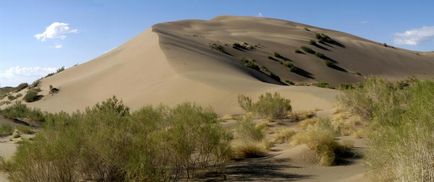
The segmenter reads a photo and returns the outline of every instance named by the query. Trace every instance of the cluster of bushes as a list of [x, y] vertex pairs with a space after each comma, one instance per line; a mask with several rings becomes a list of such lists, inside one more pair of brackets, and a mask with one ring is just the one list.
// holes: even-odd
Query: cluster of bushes
[[11, 119], [25, 119], [36, 122], [44, 122], [45, 120], [45, 113], [44, 113], [38, 109], [33, 109], [29, 108], [24, 104], [20, 102], [15, 102], [14, 104], [4, 109], [0, 110], [0, 114], [6, 118]]
[[251, 45], [245, 42], [237, 42], [232, 44], [232, 48], [242, 51], [254, 50], [257, 47], [252, 45]]
[[310, 48], [311, 47], [301, 46], [301, 48], [304, 52], [312, 54], [315, 54], [316, 52], [316, 51]]
[[353, 112], [370, 121], [369, 140], [369, 149], [367, 155], [367, 163], [370, 169], [371, 177], [376, 181], [434, 181], [434, 111], [434, 82], [430, 81], [421, 81], [415, 80], [400, 82], [392, 82], [373, 78], [369, 78], [354, 89], [345, 90], [345, 94], [340, 98], [341, 102]]
[[218, 51], [225, 54], [230, 55], [231, 55], [230, 53], [226, 51], [225, 47], [221, 45], [216, 43], [211, 43], [213, 44], [209, 44], [209, 46], [210, 48]]
[[291, 103], [290, 105], [290, 100], [282, 97], [277, 92], [273, 94], [269, 93], [266, 93], [262, 95], [260, 95], [257, 102], [253, 102], [251, 98], [247, 96], [241, 95], [238, 96], [238, 102], [241, 108], [247, 112], [251, 112], [256, 114], [262, 117], [273, 119], [280, 118], [286, 118], [288, 115], [292, 110]]
[[267, 68], [268, 67], [258, 65], [254, 59], [243, 58], [241, 61], [243, 62], [244, 66], [245, 66], [249, 68], [253, 69], [262, 73], [279, 82], [281, 82], [280, 77], [276, 75]]
[[174, 181], [194, 176], [195, 172], [199, 169], [219, 164], [228, 158], [231, 150], [229, 144], [231, 137], [217, 122], [217, 115], [211, 111], [189, 103], [179, 105], [173, 108], [163, 106], [157, 107], [148, 106], [131, 113], [128, 108], [114, 97], [85, 111], [72, 114], [63, 113], [47, 115], [45, 126], [32, 141], [25, 140], [19, 147], [15, 156], [12, 161], [7, 163], [5, 168], [9, 171], [11, 179], [17, 181]]
[[345, 48], [345, 46], [339, 42], [333, 39], [327, 35], [322, 33], [318, 33], [317, 32], [316, 37], [320, 43], [325, 44], [330, 44], [335, 45], [340, 47]]

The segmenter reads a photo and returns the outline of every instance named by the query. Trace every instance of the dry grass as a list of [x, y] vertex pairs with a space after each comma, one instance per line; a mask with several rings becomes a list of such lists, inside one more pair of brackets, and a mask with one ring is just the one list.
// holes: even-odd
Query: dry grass
[[335, 150], [337, 149], [338, 145], [335, 139], [336, 135], [336, 132], [331, 124], [329, 120], [318, 120], [315, 122], [309, 122], [309, 124], [306, 124], [306, 129], [299, 132], [292, 137], [292, 144], [296, 145], [301, 144], [306, 144], [311, 150], [315, 151], [317, 160], [320, 165], [328, 166], [334, 164], [335, 158]]
[[289, 141], [290, 141], [291, 137], [295, 135], [297, 133], [291, 128], [283, 128], [281, 129], [276, 131], [273, 141], [276, 143], [285, 143]]
[[232, 158], [236, 160], [240, 160], [245, 158], [262, 157], [266, 155], [268, 150], [271, 146], [271, 143], [266, 140], [265, 135], [265, 130], [268, 126], [267, 125], [267, 121], [262, 122], [257, 124], [254, 123], [252, 117], [246, 115], [238, 124], [234, 132], [235, 139], [231, 142], [232, 150], [232, 154], [233, 154]]

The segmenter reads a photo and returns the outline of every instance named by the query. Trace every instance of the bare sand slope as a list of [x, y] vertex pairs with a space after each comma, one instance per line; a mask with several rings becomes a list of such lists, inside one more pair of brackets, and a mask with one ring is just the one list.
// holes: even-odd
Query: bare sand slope
[[[251, 17], [222, 16], [209, 20], [190, 20], [171, 22], [158, 24], [153, 27], [155, 31], [159, 33], [164, 43], [170, 45], [183, 48], [183, 52], [200, 53], [208, 52], [212, 47], [215, 53], [233, 62], [241, 63], [243, 58], [255, 60], [258, 65], [264, 67], [277, 76], [275, 80], [283, 82], [287, 80], [294, 82], [327, 82], [335, 85], [345, 83], [350, 83], [360, 80], [364, 76], [375, 75], [393, 79], [399, 79], [414, 76], [434, 78], [434, 54], [426, 52], [415, 52], [397, 48], [384, 44], [371, 41], [345, 33], [278, 19]], [[288, 66], [282, 65], [283, 61], [294, 66], [299, 69], [290, 71]], [[303, 46], [311, 49], [316, 53], [309, 53], [303, 50]], [[236, 47], [235, 43], [245, 44], [248, 48]], [[277, 53], [285, 58], [280, 58], [274, 54]], [[322, 34], [329, 37], [318, 38]]]
[[[43, 79], [41, 83], [41, 88], [45, 96], [41, 100], [30, 105], [51, 112], [65, 111], [70, 112], [87, 107], [115, 95], [120, 98], [129, 106], [136, 109], [148, 104], [157, 105], [161, 103], [171, 105], [186, 102], [195, 102], [204, 106], [211, 106], [219, 113], [237, 113], [241, 111], [237, 103], [237, 97], [240, 93], [256, 97], [256, 96], [265, 92], [272, 92], [277, 91], [293, 100], [294, 110], [330, 109], [337, 92], [332, 90], [310, 87], [292, 87], [276, 85], [258, 81], [251, 72], [238, 64], [233, 64], [225, 57], [217, 56], [211, 51], [201, 53], [199, 48], [193, 52], [184, 51], [181, 46], [172, 46], [160, 41], [158, 34], [148, 30], [121, 46], [87, 63], [73, 67], [53, 76]], [[52, 96], [47, 94], [49, 85], [59, 88], [60, 92]]]

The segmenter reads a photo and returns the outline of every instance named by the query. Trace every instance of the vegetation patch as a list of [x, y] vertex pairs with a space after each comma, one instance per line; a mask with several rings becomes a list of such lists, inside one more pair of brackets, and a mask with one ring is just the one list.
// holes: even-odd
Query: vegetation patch
[[309, 47], [303, 46], [301, 46], [301, 48], [304, 52], [312, 54], [315, 54], [317, 52], [315, 51]]
[[39, 100], [44, 96], [38, 94], [40, 93], [38, 92], [42, 91], [38, 88], [32, 88], [31, 90], [30, 88], [24, 96], [23, 100], [26, 102], [34, 102]]
[[238, 102], [241, 108], [248, 112], [252, 112], [262, 117], [273, 119], [280, 118], [284, 118], [288, 117], [288, 115], [292, 110], [291, 103], [290, 105], [290, 100], [282, 97], [277, 92], [273, 94], [269, 93], [266, 93], [259, 96], [259, 98], [257, 102], [252, 102], [252, 98], [242, 95], [241, 94], [238, 98]]
[[198, 169], [219, 164], [229, 158], [230, 144], [229, 146], [230, 136], [217, 124], [217, 115], [213, 112], [192, 104], [187, 103], [171, 108], [165, 106], [155, 107], [148, 106], [131, 113], [128, 108], [114, 97], [83, 112], [77, 112], [73, 114], [62, 113], [50, 115], [45, 126], [32, 141], [24, 140], [18, 149], [15, 158], [6, 164], [11, 180], [18, 181], [156, 181], [176, 181], [182, 178], [192, 178]]
[[14, 104], [2, 110], [0, 110], [0, 114], [6, 118], [14, 120], [17, 119], [26, 119], [31, 121], [40, 122], [44, 122], [45, 120], [45, 114], [39, 110], [37, 109], [33, 109], [29, 108], [24, 104], [23, 104], [20, 102], [15, 102]]
[[242, 51], [246, 51], [253, 50], [257, 47], [252, 45], [251, 45], [245, 42], [237, 42], [232, 44], [232, 48]]
[[330, 44], [335, 45], [340, 47], [345, 48], [345, 45], [344, 45], [328, 36], [328, 35], [321, 33], [317, 33], [316, 36], [316, 38], [320, 41]]
[[351, 109], [352, 112], [370, 121], [368, 133], [369, 141], [367, 156], [367, 162], [368, 166], [372, 172], [369, 173], [373, 181], [430, 181], [434, 180], [434, 168], [433, 164], [434, 154], [433, 136], [434, 130], [434, 112], [434, 91], [434, 82], [430, 81], [426, 81], [410, 80], [398, 82], [391, 82], [374, 78], [369, 78], [353, 89], [345, 90], [345, 94], [340, 99], [342, 104]]
[[12, 126], [9, 124], [1, 124], [0, 127], [0, 137], [4, 137], [12, 135], [14, 130]]
[[224, 54], [232, 56], [232, 54], [230, 54], [230, 53], [226, 51], [225, 47], [221, 45], [216, 43], [213, 43], [209, 45], [210, 48], [218, 51]]

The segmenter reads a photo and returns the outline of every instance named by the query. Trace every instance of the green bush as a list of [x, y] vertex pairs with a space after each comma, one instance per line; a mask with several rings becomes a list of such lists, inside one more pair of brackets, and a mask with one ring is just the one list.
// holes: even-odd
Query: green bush
[[370, 170], [370, 175], [374, 181], [434, 181], [434, 134], [434, 95], [434, 82], [430, 81], [390, 82], [372, 78], [365, 81], [358, 87], [352, 90], [347, 90], [343, 100], [343, 104], [350, 107], [354, 111], [370, 121], [369, 140], [369, 146], [367, 154], [367, 163]]
[[34, 102], [39, 100], [43, 97], [40, 95], [39, 94], [40, 90], [36, 89], [29, 89], [23, 99], [24, 101], [29, 102]]
[[45, 114], [41, 111], [37, 109], [32, 109], [28, 108], [25, 104], [23, 104], [20, 102], [15, 102], [14, 104], [2, 110], [0, 110], [0, 114], [9, 119], [27, 119], [33, 121], [40, 122], [44, 122], [45, 120]]
[[251, 98], [241, 95], [239, 97], [239, 101], [238, 99], [239, 104], [245, 111], [252, 112], [262, 117], [271, 118], [283, 118], [287, 117], [288, 113], [292, 111], [292, 108], [290, 104], [290, 100], [282, 97], [277, 92], [273, 94], [269, 93], [265, 93], [265, 94], [260, 96], [258, 101], [255, 103], [251, 102]]
[[303, 54], [304, 54], [304, 52], [298, 49], [294, 51], [296, 52], [294, 53]]
[[7, 136], [12, 135], [13, 131], [14, 131], [13, 127], [9, 124], [1, 124], [0, 127], [0, 137], [4, 137]]
[[20, 84], [15, 88], [15, 92], [18, 92], [30, 86], [29, 85], [28, 83], [22, 83]]
[[312, 54], [315, 54], [317, 52], [312, 49], [308, 47], [304, 46], [301, 47], [301, 48], [304, 52]]
[[173, 108], [162, 106], [156, 108], [148, 106], [132, 113], [115, 97], [84, 111], [71, 114], [61, 113], [48, 115], [46, 125], [31, 142], [26, 140], [19, 147], [15, 157], [9, 164], [10, 178], [15, 181], [78, 181], [82, 180], [95, 181], [175, 181], [183, 177], [192, 177], [197, 169], [220, 163], [226, 159], [229, 151], [229, 143], [230, 137], [217, 122], [217, 115], [211, 111], [189, 103], [179, 105]]

